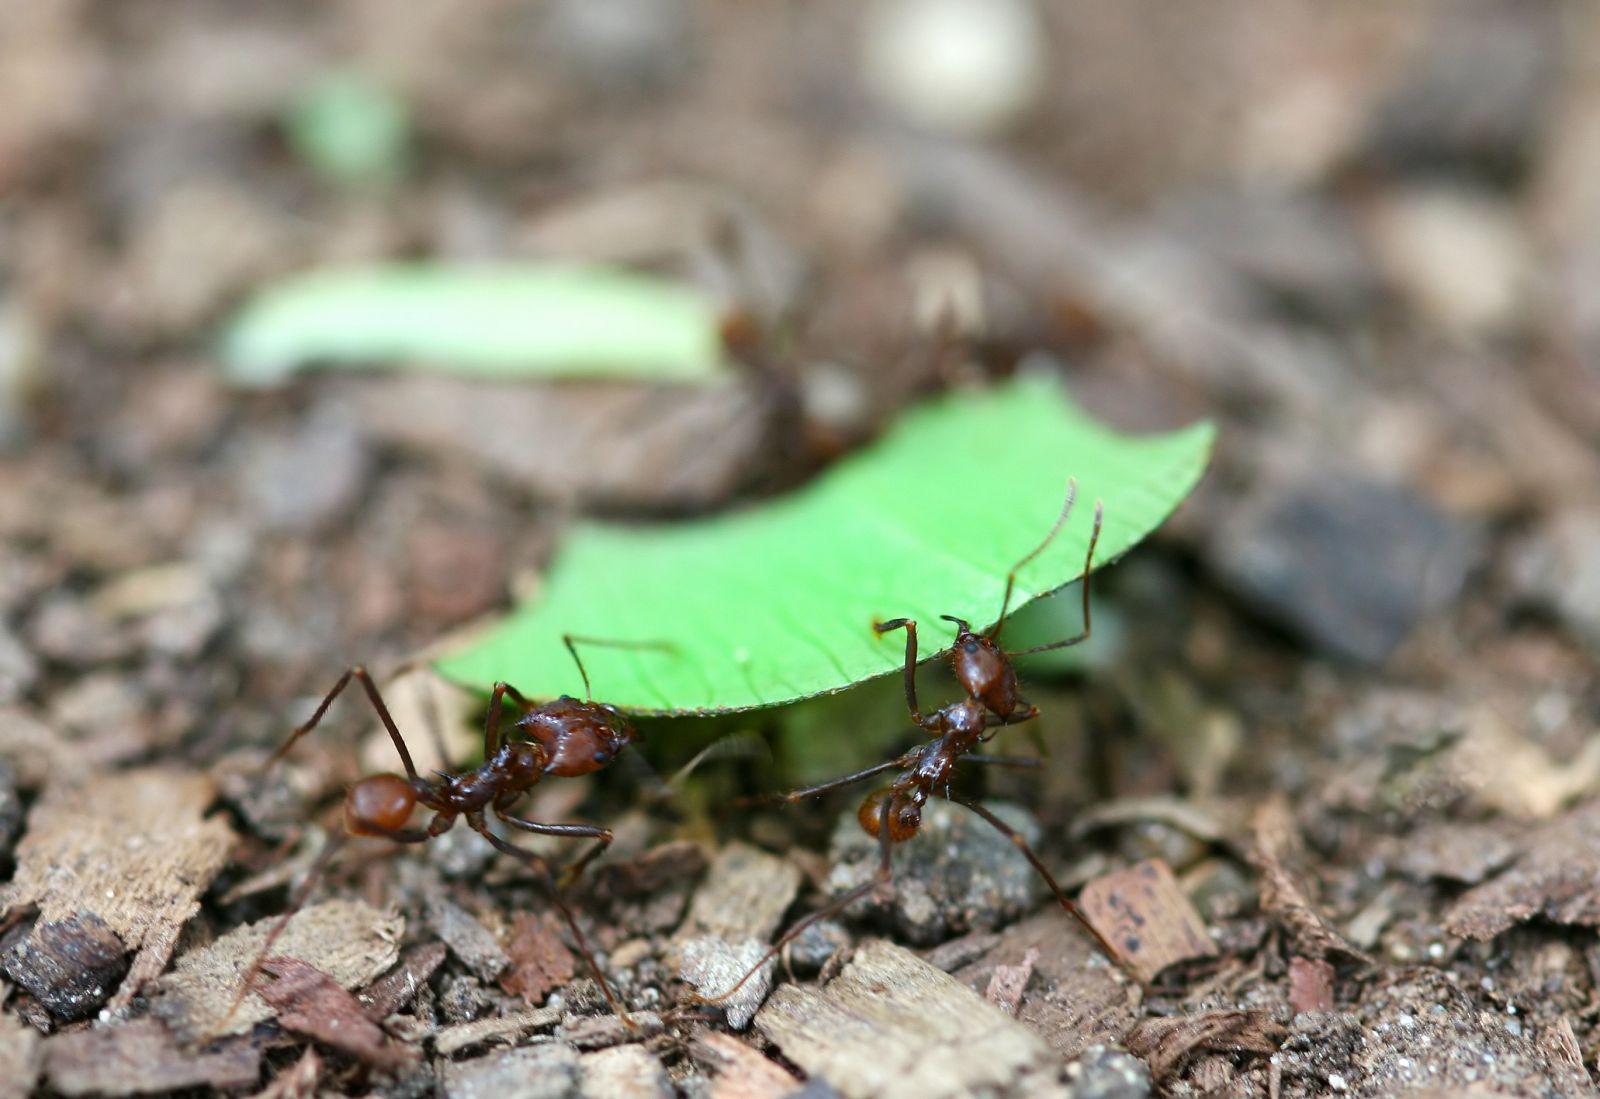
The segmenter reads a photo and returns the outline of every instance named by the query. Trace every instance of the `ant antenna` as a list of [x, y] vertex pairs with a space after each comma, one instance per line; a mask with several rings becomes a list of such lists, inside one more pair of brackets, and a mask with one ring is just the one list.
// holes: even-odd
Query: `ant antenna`
[[676, 646], [669, 642], [657, 641], [637, 641], [617, 640], [567, 633], [563, 633], [562, 640], [577, 666], [585, 688], [585, 701], [592, 701], [592, 690], [589, 677], [576, 648], [578, 643], [604, 647], [637, 650], [647, 650], [652, 649], [671, 652], [676, 651]]
[[[986, 637], [992, 641], [998, 637], [1006, 619], [1017, 573], [1049, 546], [1064, 525], [1074, 505], [1077, 492], [1077, 482], [1074, 478], [1069, 480], [1064, 503], [1056, 521], [1039, 545], [1017, 561], [1008, 574], [999, 616]], [[1098, 520], [1095, 528], [1098, 535]]]
[[1005, 654], [1011, 656], [1029, 655], [1072, 646], [1088, 640], [1092, 631], [1090, 585], [1090, 574], [1092, 570], [1094, 557], [1103, 522], [1103, 502], [1096, 502], [1094, 521], [1081, 581], [1083, 629], [1079, 634], [1065, 639]]

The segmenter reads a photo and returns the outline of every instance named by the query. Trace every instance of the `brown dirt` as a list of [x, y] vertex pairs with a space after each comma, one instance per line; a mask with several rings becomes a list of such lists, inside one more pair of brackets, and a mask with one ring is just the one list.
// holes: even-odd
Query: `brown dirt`
[[[0, 941], [0, 1096], [212, 1089], [261, 1094], [763, 1096], [885, 1093], [1313, 1096], [1593, 1094], [1600, 1040], [1600, 890], [1594, 820], [1600, 800], [1600, 338], [1596, 18], [1588, 9], [1492, 0], [1373, 6], [1040, 2], [1049, 58], [1028, 108], [975, 143], [905, 123], [860, 74], [871, 5], [710, 0], [466, 0], [440, 5], [60, 1], [0, 7], [0, 836], [10, 920]], [[280, 943], [278, 1010], [254, 995], [223, 1025], [237, 981], [326, 841], [340, 787], [362, 771], [351, 715], [262, 779], [265, 754], [349, 662], [385, 672], [530, 591], [575, 514], [643, 518], [719, 511], [803, 481], [924, 393], [1007, 374], [1030, 354], [1113, 423], [1151, 429], [1211, 416], [1223, 427], [1214, 469], [1191, 502], [1098, 589], [1110, 643], [1089, 675], [1029, 678], [1050, 756], [1040, 773], [994, 776], [987, 791], [1033, 810], [1045, 860], [1124, 938], [1134, 923], [1166, 929], [1142, 986], [1122, 977], [1039, 892], [1030, 915], [996, 929], [969, 887], [961, 912], [855, 911], [792, 944], [750, 1032], [685, 1008], [684, 941], [725, 935], [747, 947], [814, 906], [829, 883], [828, 824], [846, 803], [723, 814], [716, 803], [782, 782], [772, 771], [714, 762], [664, 805], [623, 774], [541, 788], [533, 815], [607, 822], [619, 840], [572, 900], [638, 1025], [618, 1024], [534, 882], [463, 835], [394, 857], [351, 846]], [[229, 389], [214, 360], [217, 325], [253, 286], [314, 263], [412, 255], [600, 257], [685, 274], [744, 306], [758, 329], [743, 382], [711, 396], [597, 385], [480, 387], [434, 377], [313, 375], [270, 393]], [[351, 189], [317, 176], [285, 137], [284, 107], [318, 72], [357, 66], [405, 97], [414, 125], [411, 171], [391, 187]], [[929, 316], [972, 317], [970, 355], [932, 355]], [[774, 744], [804, 743], [816, 713], [752, 717]], [[683, 764], [699, 731], [651, 730], [663, 774]], [[228, 1032], [200, 1058], [180, 1044], [213, 1028]], [[1161, 885], [1124, 894], [1143, 864]], [[831, 704], [878, 706], [871, 688]]]

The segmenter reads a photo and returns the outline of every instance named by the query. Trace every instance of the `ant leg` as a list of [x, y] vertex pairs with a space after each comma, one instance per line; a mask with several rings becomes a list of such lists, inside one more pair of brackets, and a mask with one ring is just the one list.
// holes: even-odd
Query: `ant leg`
[[913, 619], [900, 618], [874, 624], [873, 629], [879, 636], [895, 629], [905, 629], [907, 635], [903, 675], [904, 679], [904, 689], [911, 718], [919, 727], [925, 727], [925, 720], [920, 711], [916, 695], [915, 672], [918, 652], [917, 623]]
[[508, 825], [531, 833], [572, 838], [591, 838], [597, 841], [585, 854], [562, 870], [560, 877], [560, 886], [568, 887], [577, 881], [588, 865], [600, 856], [613, 841], [613, 833], [610, 829], [598, 826], [576, 823], [544, 823], [518, 817], [497, 806], [494, 810], [497, 817]]
[[1068, 483], [1064, 504], [1055, 522], [1041, 543], [1015, 563], [1008, 573], [999, 615], [994, 625], [986, 635], [991, 642], [997, 638], [1004, 624], [1013, 592], [1017, 573], [1029, 562], [1048, 547], [1065, 523], [1073, 507], [1077, 492], [1077, 481], [1071, 478]]
[[353, 678], [360, 682], [369, 700], [397, 749], [408, 778], [415, 780], [418, 776], [411, 756], [405, 742], [366, 667], [358, 665], [347, 670], [326, 695], [308, 720], [295, 728], [289, 737], [267, 763], [269, 768], [285, 757], [297, 741], [317, 727], [332, 704]]
[[1079, 906], [1069, 899], [1054, 877], [1044, 865], [1022, 834], [980, 803], [947, 793], [941, 793], [945, 798], [968, 809], [983, 819], [1009, 839], [1024, 855], [1037, 872], [1043, 877], [1062, 908], [1072, 916], [1096, 941], [1109, 959], [1120, 962], [1120, 954], [1088, 920]]
[[675, 651], [677, 647], [669, 642], [655, 641], [637, 641], [617, 640], [567, 633], [563, 633], [562, 640], [577, 666], [585, 688], [585, 699], [592, 702], [592, 691], [589, 678], [576, 648], [577, 643], [606, 647], [639, 650], [655, 649], [665, 651]]
[[490, 830], [480, 813], [467, 817], [470, 826], [498, 850], [517, 859], [538, 878], [570, 929], [580, 953], [593, 973], [609, 1005], [629, 1030], [637, 1028], [619, 1001], [602, 971], [572, 910], [562, 899], [550, 872], [549, 863], [541, 857], [498, 837]]
[[504, 681], [497, 681], [493, 687], [485, 719], [484, 744], [483, 754], [486, 761], [493, 757], [500, 745], [500, 726], [504, 697], [510, 693], [525, 710], [525, 701], [517, 690]]
[[763, 805], [790, 804], [850, 785], [888, 770], [908, 766], [910, 757], [902, 756], [837, 779], [787, 792], [739, 799], [735, 804], [740, 807]]
[[870, 895], [892, 881], [892, 842], [890, 838], [889, 813], [893, 798], [885, 797], [880, 812], [878, 835], [880, 850], [879, 864], [872, 878], [847, 892], [823, 907], [803, 918], [786, 931], [735, 984], [714, 998], [692, 994], [691, 998], [696, 1004], [711, 1005], [723, 1002], [732, 996], [771, 960], [808, 928], [814, 924], [837, 915], [859, 900]]
[[1007, 652], [1007, 656], [1022, 656], [1074, 646], [1088, 640], [1092, 631], [1090, 588], [1090, 574], [1092, 570], [1095, 551], [1101, 532], [1103, 520], [1103, 503], [1096, 502], [1094, 522], [1081, 580], [1083, 629], [1080, 633], [1063, 640], [1013, 652]]

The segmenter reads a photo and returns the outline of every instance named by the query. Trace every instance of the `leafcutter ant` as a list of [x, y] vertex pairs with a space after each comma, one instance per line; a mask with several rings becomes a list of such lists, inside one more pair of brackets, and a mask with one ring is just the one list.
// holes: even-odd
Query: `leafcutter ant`
[[[519, 860], [544, 886], [572, 933], [579, 952], [595, 976], [608, 1003], [625, 1023], [632, 1025], [595, 958], [582, 929], [561, 894], [613, 841], [610, 829], [581, 823], [549, 823], [527, 819], [513, 812], [519, 801], [544, 778], [584, 776], [608, 766], [636, 737], [629, 718], [614, 706], [593, 701], [589, 678], [577, 650], [578, 643], [626, 648], [670, 648], [660, 642], [622, 642], [567, 634], [562, 638], [583, 679], [585, 699], [566, 696], [535, 705], [507, 682], [497, 682], [492, 689], [485, 722], [482, 764], [470, 771], [419, 776], [406, 743], [370, 674], [362, 666], [351, 667], [337, 680], [307, 721], [295, 728], [267, 765], [281, 761], [299, 740], [318, 727], [334, 701], [354, 681], [359, 683], [394, 745], [404, 772], [370, 775], [349, 786], [344, 802], [345, 831], [354, 836], [375, 837], [403, 844], [423, 843], [449, 830], [459, 817], [496, 849]], [[496, 835], [488, 823], [490, 814], [509, 827], [536, 834], [595, 841], [583, 855], [556, 875], [547, 860]], [[244, 981], [228, 1017], [232, 1015], [257, 978], [273, 944], [299, 906], [310, 882], [269, 934], [261, 952]], [[507, 700], [521, 712], [507, 731], [502, 730], [503, 708]], [[411, 826], [411, 818], [418, 807], [434, 813], [424, 827]]]
[[1016, 562], [1008, 574], [999, 614], [993, 626], [979, 634], [963, 619], [945, 615], [958, 629], [948, 658], [967, 697], [925, 715], [918, 704], [915, 677], [918, 653], [917, 622], [902, 617], [873, 625], [879, 635], [898, 629], [906, 630], [904, 688], [911, 721], [937, 738], [886, 762], [828, 782], [757, 800], [766, 803], [792, 803], [832, 791], [889, 771], [901, 771], [892, 783], [866, 796], [857, 813], [862, 829], [879, 841], [880, 859], [874, 876], [796, 923], [730, 988], [716, 997], [694, 997], [696, 1002], [711, 1004], [726, 1000], [808, 926], [835, 915], [892, 880], [892, 846], [911, 840], [920, 829], [923, 808], [930, 797], [940, 797], [968, 808], [1008, 838], [1046, 881], [1060, 905], [1089, 931], [1114, 960], [1118, 955], [1066, 894], [1023, 836], [982, 804], [952, 792], [952, 782], [957, 765], [963, 762], [1007, 766], [1034, 766], [1036, 760], [980, 754], [974, 750], [992, 738], [1000, 728], [1034, 718], [1039, 711], [1020, 694], [1012, 657], [1079, 645], [1090, 637], [1092, 626], [1089, 578], [1103, 521], [1103, 506], [1097, 502], [1082, 578], [1082, 631], [1066, 639], [1009, 653], [999, 643], [1018, 572], [1051, 544], [1069, 517], [1076, 498], [1076, 481], [1071, 481], [1057, 520], [1040, 544]]

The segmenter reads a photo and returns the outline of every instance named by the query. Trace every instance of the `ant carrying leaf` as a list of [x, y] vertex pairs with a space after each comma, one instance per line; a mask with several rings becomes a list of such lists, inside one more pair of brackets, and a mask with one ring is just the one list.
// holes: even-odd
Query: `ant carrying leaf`
[[[306, 722], [295, 728], [267, 765], [281, 761], [299, 740], [318, 727], [336, 698], [353, 682], [359, 684], [394, 745], [404, 773], [381, 773], [364, 777], [349, 787], [344, 802], [345, 828], [349, 835], [386, 839], [399, 844], [420, 844], [446, 832], [460, 819], [496, 849], [519, 860], [544, 887], [566, 923], [611, 1008], [631, 1027], [631, 1022], [597, 962], [580, 925], [561, 895], [613, 841], [610, 829], [590, 824], [541, 822], [518, 815], [517, 806], [543, 778], [584, 776], [606, 767], [636, 739], [634, 725], [617, 707], [593, 701], [589, 678], [577, 650], [578, 644], [645, 649], [670, 649], [661, 642], [623, 642], [565, 634], [562, 638], [584, 682], [585, 699], [563, 696], [546, 703], [533, 703], [507, 682], [497, 682], [492, 689], [485, 722], [482, 763], [475, 770], [419, 775], [405, 740], [369, 672], [359, 665], [343, 673]], [[490, 815], [506, 826], [535, 834], [594, 841], [587, 851], [559, 872], [544, 858], [504, 839], [490, 828]], [[271, 949], [315, 882], [315, 870], [286, 913], [273, 928], [223, 1022], [224, 1026], [262, 971]], [[411, 819], [419, 807], [434, 814], [423, 827], [412, 826]], [[515, 720], [503, 730], [504, 709], [508, 702], [519, 712]], [[331, 859], [335, 844], [318, 859], [318, 870]]]
[[716, 997], [694, 997], [696, 1003], [714, 1004], [726, 1000], [809, 926], [836, 915], [886, 885], [892, 880], [892, 848], [913, 838], [921, 828], [923, 808], [930, 797], [939, 797], [966, 807], [1008, 838], [1045, 880], [1060, 905], [1093, 935], [1111, 958], [1118, 955], [1069, 898], [1023, 836], [982, 804], [953, 792], [952, 785], [957, 764], [968, 763], [1007, 766], [1034, 766], [1036, 760], [980, 754], [977, 750], [1003, 727], [1034, 719], [1039, 710], [1020, 694], [1013, 657], [1078, 645], [1091, 637], [1092, 626], [1089, 578], [1103, 522], [1103, 507], [1097, 502], [1082, 578], [1082, 631], [1066, 639], [1009, 653], [999, 643], [1019, 571], [1051, 544], [1068, 519], [1076, 500], [1076, 480], [1070, 482], [1061, 512], [1043, 541], [1010, 568], [998, 617], [986, 633], [975, 632], [967, 621], [948, 615], [941, 617], [956, 624], [957, 633], [948, 658], [966, 698], [924, 714], [916, 693], [917, 622], [902, 617], [873, 625], [879, 635], [898, 629], [906, 630], [904, 689], [911, 720], [937, 738], [888, 761], [831, 781], [755, 801], [770, 803], [792, 803], [835, 790], [892, 770], [901, 771], [892, 783], [867, 795], [857, 813], [862, 828], [879, 842], [880, 859], [874, 876], [796, 923], [731, 987]]

